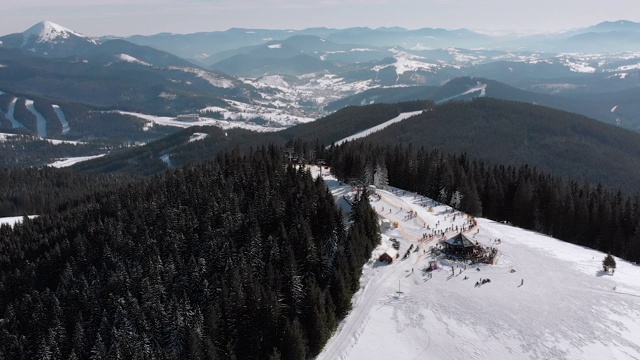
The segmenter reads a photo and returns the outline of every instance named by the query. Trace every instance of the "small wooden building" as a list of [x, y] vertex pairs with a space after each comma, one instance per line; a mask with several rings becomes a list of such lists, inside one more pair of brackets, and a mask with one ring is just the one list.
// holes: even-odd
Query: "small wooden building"
[[383, 262], [392, 263], [399, 255], [398, 250], [397, 250], [392, 247], [391, 247], [384, 253], [379, 257], [379, 261]]

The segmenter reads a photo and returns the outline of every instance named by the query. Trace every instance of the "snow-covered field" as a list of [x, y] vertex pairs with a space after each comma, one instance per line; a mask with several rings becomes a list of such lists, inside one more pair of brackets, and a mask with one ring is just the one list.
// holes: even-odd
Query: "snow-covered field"
[[[0, 225], [6, 225], [13, 226], [17, 223], [21, 223], [24, 217], [20, 216], [16, 216], [14, 217], [0, 217]], [[32, 219], [38, 216], [36, 215], [29, 215], [28, 218]]]
[[104, 156], [105, 154], [99, 154], [101, 155], [89, 156], [75, 157], [63, 158], [65, 159], [60, 159], [48, 165], [49, 166], [57, 168], [68, 167], [80, 162], [86, 161]]
[[[421, 240], [425, 233], [449, 229], [449, 236], [470, 220], [467, 216], [423, 197], [397, 189], [379, 190], [380, 200], [372, 198], [372, 204], [381, 217], [397, 223], [399, 227], [383, 231], [382, 243], [374, 252], [372, 259], [364, 268], [360, 289], [353, 299], [353, 308], [317, 359], [626, 359], [640, 359], [640, 267], [618, 259], [615, 275], [602, 273], [603, 253], [559, 241], [543, 235], [483, 219], [476, 219], [478, 227], [468, 231], [467, 236], [483, 245], [497, 248], [500, 255], [496, 265], [469, 265], [438, 259], [438, 267], [430, 278], [424, 270], [432, 259], [429, 250], [437, 240]], [[389, 249], [391, 236], [399, 240], [401, 257], [412, 244], [420, 249], [405, 260], [397, 260], [389, 265], [377, 261], [378, 256]], [[325, 174], [324, 178], [337, 200], [352, 190]], [[475, 287], [480, 278], [491, 279], [490, 283]]]
[[[225, 119], [217, 119], [204, 117], [200, 117], [198, 121], [191, 121], [193, 122], [179, 120], [174, 117], [168, 117], [121, 111], [115, 111], [121, 114], [133, 116], [147, 121], [146, 128], [147, 129], [155, 125], [169, 126], [183, 128], [187, 128], [195, 126], [216, 126], [223, 129], [227, 129], [240, 128], [252, 131], [261, 132], [272, 132], [284, 130], [289, 126], [302, 122], [307, 122], [313, 120], [293, 117], [283, 114], [239, 112], [225, 112]], [[250, 120], [261, 116], [265, 120], [273, 121], [277, 124], [270, 126], [260, 125], [250, 122]], [[209, 110], [215, 111], [214, 108], [203, 109], [203, 111]], [[215, 107], [215, 109], [223, 109]]]

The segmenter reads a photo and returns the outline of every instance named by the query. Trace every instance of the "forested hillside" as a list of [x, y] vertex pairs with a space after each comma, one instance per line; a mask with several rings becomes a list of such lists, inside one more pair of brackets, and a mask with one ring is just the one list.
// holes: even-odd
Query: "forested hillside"
[[142, 182], [132, 183], [119, 189], [97, 192], [60, 213], [45, 215], [12, 228], [0, 226], [0, 359], [49, 359], [111, 358], [144, 359], [303, 359], [316, 355], [350, 307], [351, 296], [358, 287], [361, 269], [379, 239], [377, 221], [366, 196], [355, 201], [348, 230], [323, 180], [312, 178], [308, 172], [281, 163], [281, 148], [262, 148], [244, 156], [221, 154], [215, 161], [171, 171]]
[[517, 166], [527, 164], [555, 175], [595, 185], [601, 183], [606, 187], [622, 191], [627, 194], [640, 193], [640, 134], [609, 125], [575, 114], [529, 104], [485, 98], [481, 98], [470, 101], [449, 103], [437, 106], [434, 110], [390, 126], [367, 137], [368, 141], [381, 145], [410, 144], [417, 148], [438, 149], [446, 153], [467, 153], [470, 157], [484, 160], [489, 163]]
[[134, 180], [135, 176], [120, 174], [85, 174], [63, 169], [45, 167], [41, 169], [31, 168], [24, 169], [12, 168], [0, 169], [0, 217], [17, 216], [35, 214], [47, 214], [59, 211], [61, 206], [70, 207], [71, 200], [79, 200], [85, 195], [117, 187]]
[[401, 145], [385, 146], [374, 146], [363, 141], [347, 144], [334, 148], [328, 156], [335, 172], [341, 178], [359, 178], [368, 183], [378, 170], [387, 173], [389, 184], [433, 198], [473, 215], [511, 223], [516, 226], [537, 231], [565, 241], [610, 253], [631, 261], [640, 262], [640, 195], [626, 196], [619, 191], [612, 191], [600, 185], [594, 186], [552, 176], [548, 173], [527, 165], [508, 166], [488, 164], [469, 155], [451, 155], [440, 151]]

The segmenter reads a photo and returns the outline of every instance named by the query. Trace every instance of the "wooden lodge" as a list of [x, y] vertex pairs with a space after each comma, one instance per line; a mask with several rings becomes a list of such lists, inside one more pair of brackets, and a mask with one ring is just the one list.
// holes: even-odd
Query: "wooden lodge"
[[477, 251], [478, 245], [461, 233], [459, 233], [443, 242], [443, 252], [450, 256], [462, 258], [472, 258]]
[[379, 257], [379, 261], [383, 262], [392, 263], [395, 259], [399, 257], [399, 255], [398, 250], [397, 250], [392, 247], [391, 247], [384, 253]]

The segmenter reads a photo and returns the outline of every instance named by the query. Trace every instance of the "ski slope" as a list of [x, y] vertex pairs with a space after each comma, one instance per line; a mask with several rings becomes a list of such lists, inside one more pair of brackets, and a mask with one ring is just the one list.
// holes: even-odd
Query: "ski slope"
[[15, 106], [18, 99], [14, 98], [11, 102], [8, 107], [8, 110], [6, 114], [6, 118], [10, 121], [11, 124], [13, 129], [20, 128], [26, 128], [17, 120], [16, 120], [14, 116]]
[[[483, 245], [497, 248], [500, 255], [496, 265], [467, 266], [440, 259], [431, 279], [424, 269], [432, 259], [429, 252], [436, 240], [419, 241], [428, 230], [446, 231], [469, 222], [467, 217], [429, 199], [396, 189], [377, 191], [381, 199], [371, 198], [372, 205], [381, 217], [397, 223], [398, 227], [383, 231], [382, 241], [364, 268], [360, 289], [352, 300], [353, 308], [320, 354], [318, 360], [357, 359], [640, 359], [640, 267], [618, 259], [615, 275], [603, 274], [601, 263], [606, 254], [559, 241], [543, 235], [483, 219], [476, 219], [477, 227], [467, 232], [467, 236]], [[412, 244], [420, 249], [407, 259], [387, 265], [375, 260], [390, 247], [391, 236], [400, 240], [400, 258]], [[325, 180], [340, 205], [342, 197], [352, 189], [325, 175]], [[490, 283], [474, 287], [479, 278], [490, 279]], [[414, 211], [415, 216], [408, 218], [408, 211]]]
[[46, 120], [43, 115], [38, 112], [35, 108], [33, 100], [26, 99], [25, 104], [26, 108], [36, 117], [37, 121], [37, 130], [38, 136], [43, 138], [47, 137], [46, 122]]
[[105, 154], [98, 154], [100, 155], [88, 156], [76, 157], [72, 157], [60, 159], [48, 165], [49, 166], [57, 168], [68, 167], [76, 164], [80, 162], [86, 161], [101, 157], [107, 155]]
[[368, 129], [362, 131], [358, 133], [345, 138], [335, 142], [335, 145], [339, 145], [345, 142], [354, 140], [365, 137], [373, 133], [381, 130], [393, 124], [404, 120], [422, 113], [424, 111], [420, 110], [420, 111], [402, 113], [396, 117], [392, 119], [380, 124]]
[[62, 128], [62, 134], [65, 135], [70, 131], [70, 127], [65, 115], [59, 105], [57, 105], [53, 104], [52, 106], [54, 111], [56, 114], [61, 124]]

